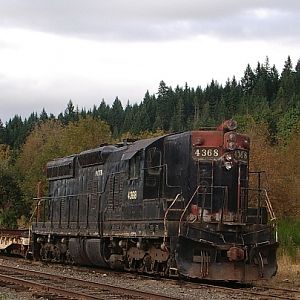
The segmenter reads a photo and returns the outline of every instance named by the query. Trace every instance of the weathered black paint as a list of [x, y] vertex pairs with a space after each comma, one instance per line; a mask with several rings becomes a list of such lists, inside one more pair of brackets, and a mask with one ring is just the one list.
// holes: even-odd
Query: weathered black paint
[[[33, 229], [35, 253], [41, 248], [43, 253], [52, 245], [63, 249], [64, 239], [68, 240], [70, 256], [78, 263], [83, 264], [107, 265], [129, 269], [138, 269], [142, 267], [153, 272], [171, 273], [170, 266], [175, 266], [183, 276], [226, 280], [226, 275], [218, 277], [216, 268], [226, 262], [226, 268], [231, 269], [231, 263], [225, 253], [233, 246], [238, 246], [229, 252], [230, 260], [238, 259], [235, 253], [251, 253], [272, 261], [271, 269], [264, 273], [269, 275], [276, 271], [276, 241], [274, 235], [274, 228], [266, 224], [265, 208], [248, 209], [248, 159], [249, 139], [245, 135], [230, 135], [223, 127], [215, 131], [198, 131], [173, 134], [124, 144], [118, 146], [105, 146], [48, 163], [49, 196], [40, 200]], [[241, 269], [257, 270], [250, 276], [227, 276], [229, 280], [243, 280], [257, 278], [259, 272], [257, 260], [238, 262]], [[229, 153], [234, 157], [235, 150], [228, 149], [231, 139], [236, 141], [235, 148], [245, 152], [247, 156], [242, 159], [233, 159], [231, 168], [225, 168], [225, 155]], [[256, 254], [257, 244], [269, 244], [272, 246]], [[201, 274], [196, 272], [199, 264], [206, 269]], [[38, 236], [41, 242], [37, 244]]]

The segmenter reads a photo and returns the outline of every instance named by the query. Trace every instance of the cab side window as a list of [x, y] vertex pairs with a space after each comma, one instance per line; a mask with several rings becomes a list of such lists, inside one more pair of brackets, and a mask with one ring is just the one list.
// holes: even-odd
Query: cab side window
[[135, 154], [129, 161], [129, 179], [137, 179], [139, 177], [140, 173], [140, 156], [139, 154]]
[[161, 151], [155, 147], [151, 148], [150, 148], [147, 153], [147, 165], [148, 173], [152, 175], [157, 175], [160, 173], [161, 159]]

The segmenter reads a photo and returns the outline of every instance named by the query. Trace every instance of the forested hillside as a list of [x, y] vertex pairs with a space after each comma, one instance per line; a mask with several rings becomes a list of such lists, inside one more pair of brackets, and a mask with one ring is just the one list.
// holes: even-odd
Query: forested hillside
[[34, 112], [24, 120], [19, 116], [14, 116], [6, 124], [0, 123], [0, 225], [16, 226], [18, 220], [23, 215], [23, 219], [29, 218], [38, 181], [45, 183], [44, 165], [50, 159], [74, 153], [96, 146], [104, 142], [116, 142], [125, 137], [145, 137], [162, 133], [216, 126], [225, 119], [233, 118], [238, 121], [240, 131], [247, 132], [252, 138], [251, 170], [265, 170], [269, 180], [264, 182], [269, 189], [278, 216], [300, 215], [300, 59], [294, 67], [289, 56], [280, 73], [275, 66], [270, 66], [268, 58], [262, 63], [258, 63], [256, 67], [247, 66], [241, 79], [231, 78], [223, 85], [213, 80], [205, 87], [196, 87], [184, 86], [170, 87], [163, 81], [159, 82], [157, 94], [150, 94], [148, 90], [140, 103], [129, 103], [124, 107], [117, 97], [111, 106], [103, 100], [89, 110], [76, 108], [70, 99], [64, 112], [56, 116], [43, 110], [40, 114]]

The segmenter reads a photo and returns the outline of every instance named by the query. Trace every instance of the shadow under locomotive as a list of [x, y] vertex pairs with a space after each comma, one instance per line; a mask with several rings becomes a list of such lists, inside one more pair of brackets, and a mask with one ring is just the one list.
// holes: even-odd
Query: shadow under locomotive
[[249, 156], [250, 142], [247, 136], [235, 132], [236, 124], [233, 120], [226, 121], [215, 130], [201, 130], [167, 135], [155, 138], [124, 143], [117, 146], [106, 145], [71, 156], [49, 162], [47, 166], [47, 174], [49, 182], [49, 196], [39, 197], [32, 229], [32, 241], [31, 250], [35, 258], [77, 263], [168, 276], [181, 276], [192, 278], [227, 281], [248, 282], [274, 276], [277, 270], [276, 255], [277, 244], [275, 217], [266, 190], [261, 187], [261, 173], [249, 173]]

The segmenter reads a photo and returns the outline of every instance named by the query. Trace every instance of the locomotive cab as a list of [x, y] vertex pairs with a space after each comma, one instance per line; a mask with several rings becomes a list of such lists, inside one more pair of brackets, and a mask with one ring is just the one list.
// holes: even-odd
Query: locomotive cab
[[246, 190], [248, 185], [249, 137], [239, 134], [232, 130], [236, 128], [236, 124], [232, 119], [230, 124], [225, 123], [216, 131], [202, 131], [192, 132], [192, 171], [196, 175], [194, 181], [194, 185], [198, 189], [194, 199], [192, 201], [193, 204], [199, 206], [201, 219], [205, 221], [240, 222], [245, 222], [247, 215], [247, 199]]

